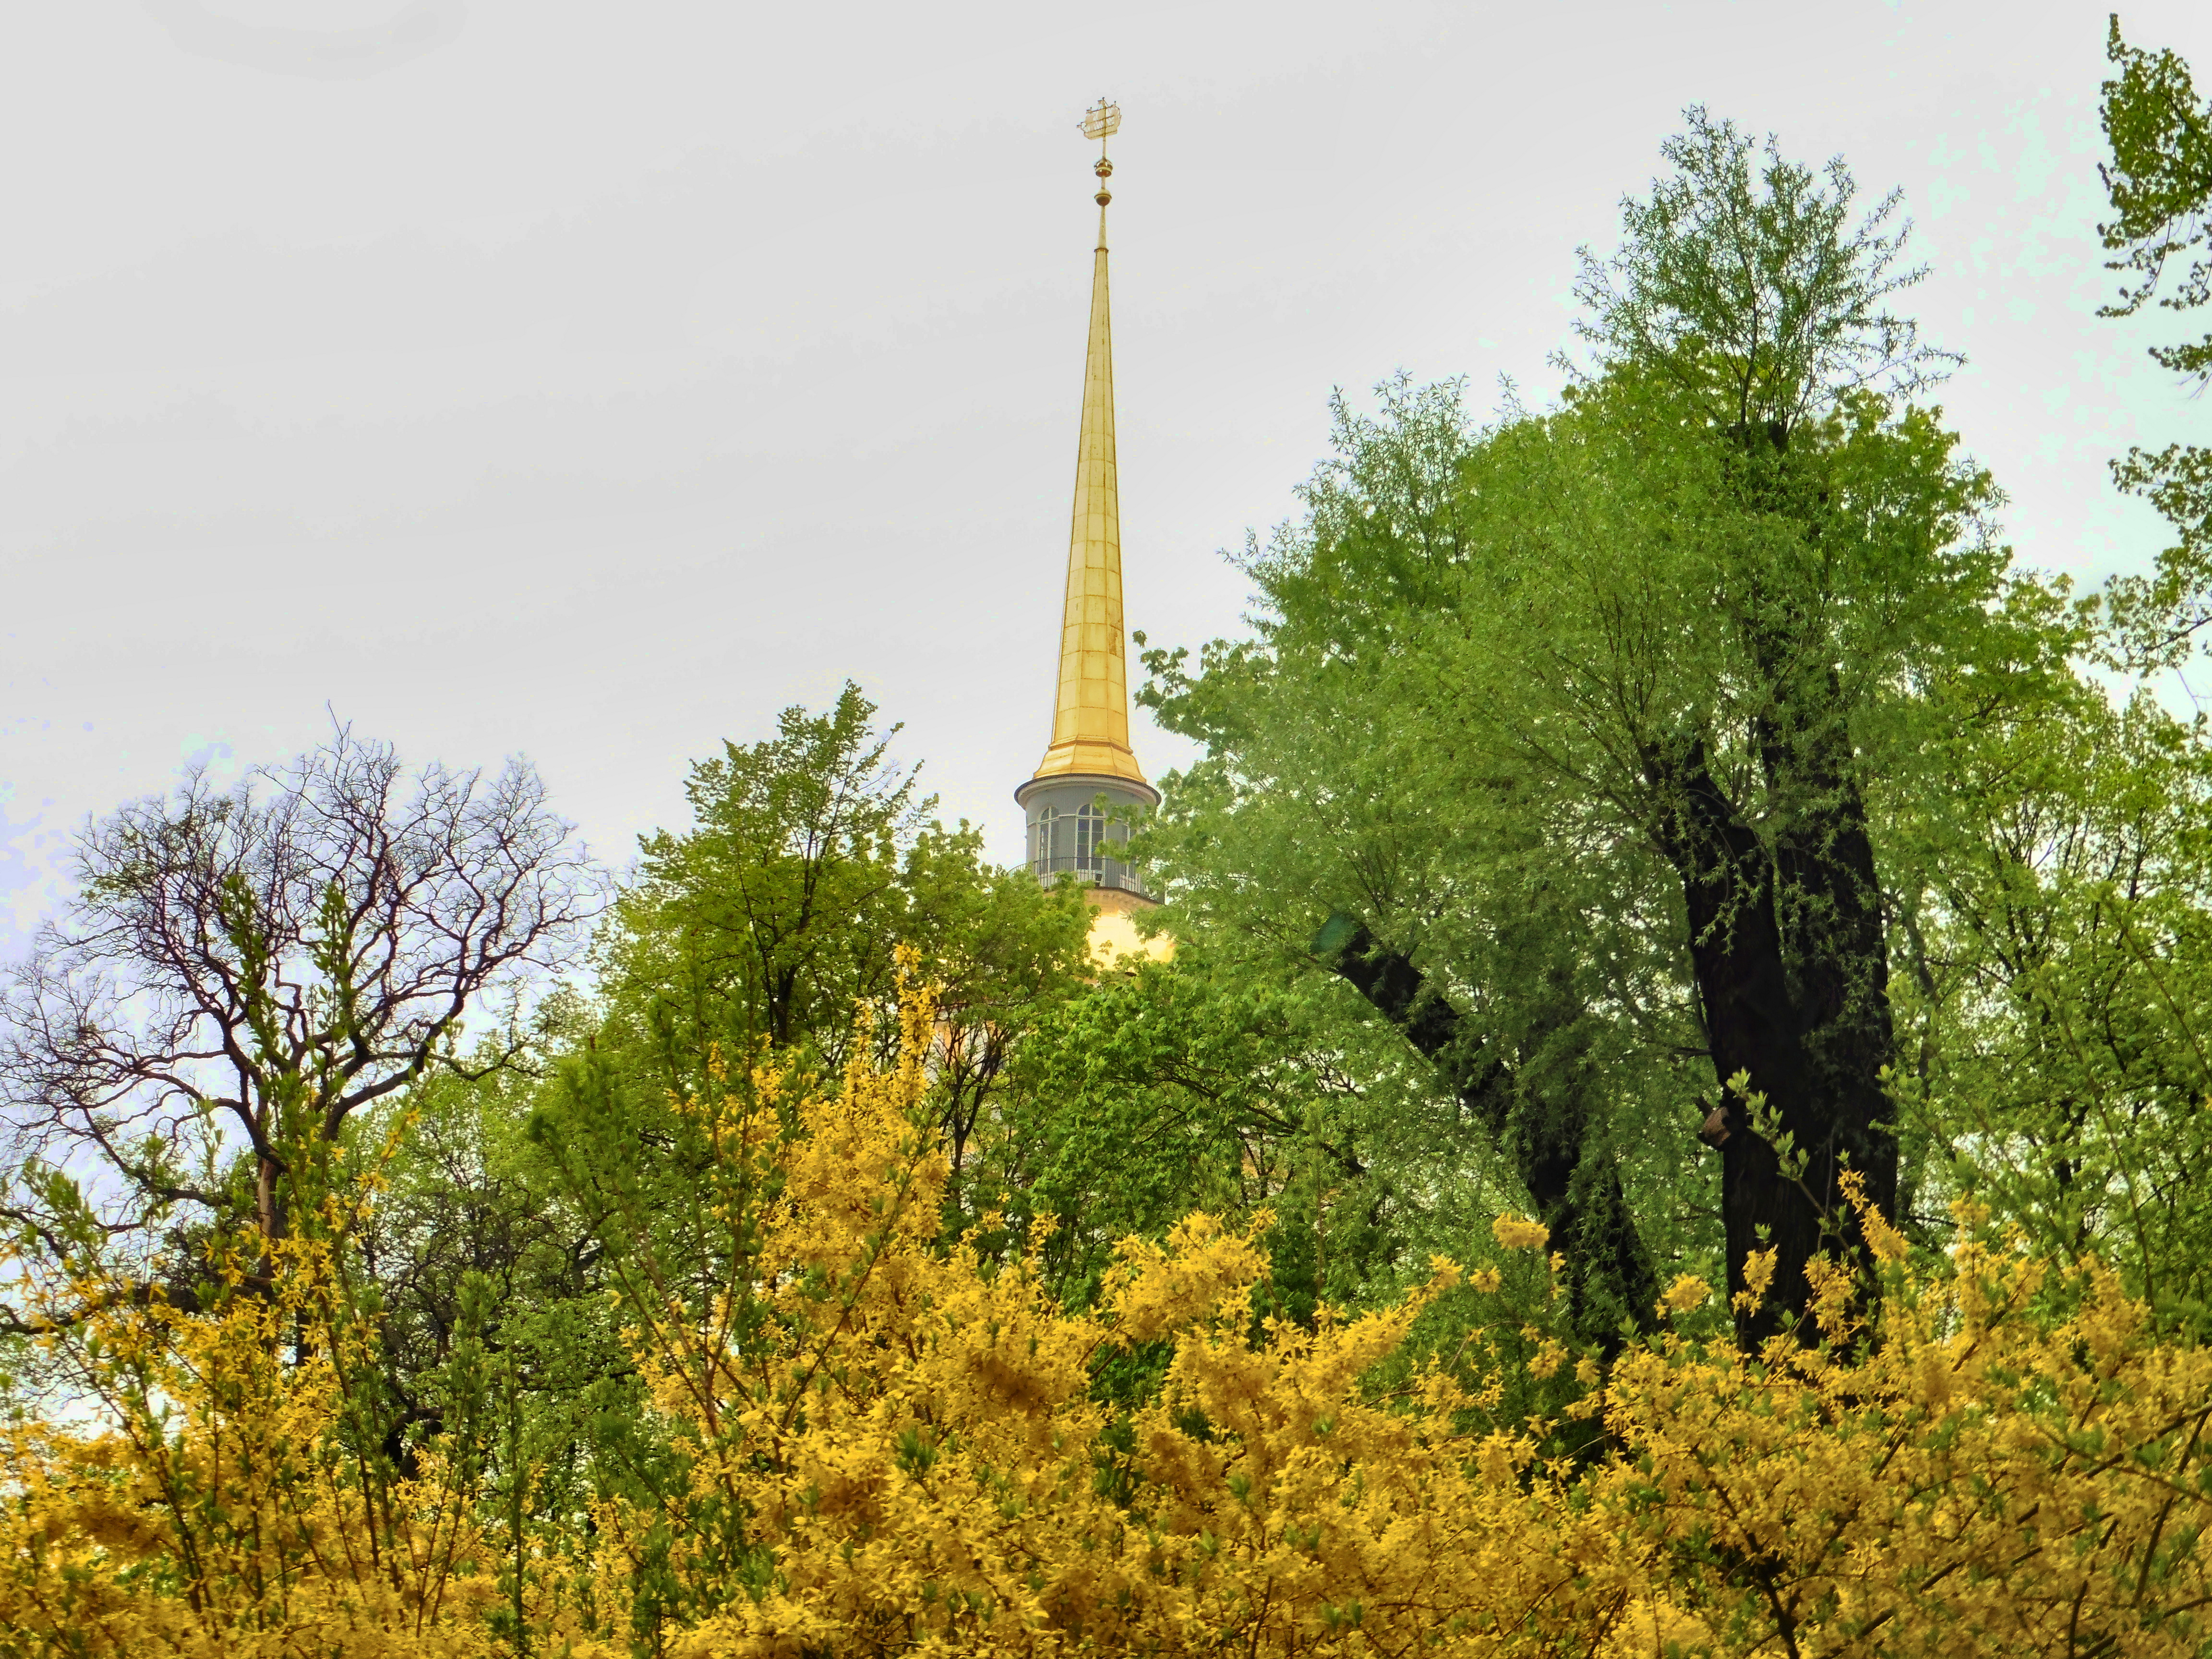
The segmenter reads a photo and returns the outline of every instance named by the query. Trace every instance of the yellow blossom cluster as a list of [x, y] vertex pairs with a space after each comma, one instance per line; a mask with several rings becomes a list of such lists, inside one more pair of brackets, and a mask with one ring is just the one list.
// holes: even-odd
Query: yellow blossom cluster
[[[1547, 1425], [1497, 1427], [1500, 1391], [1401, 1358], [1421, 1311], [1458, 1279], [1449, 1261], [1397, 1306], [1301, 1325], [1253, 1317], [1264, 1228], [1193, 1215], [1162, 1243], [1128, 1242], [1095, 1310], [1059, 1306], [1033, 1258], [1000, 1261], [937, 1237], [947, 1167], [921, 1113], [927, 1006], [908, 1008], [905, 1060], [799, 1109], [801, 1134], [773, 1133], [733, 1097], [696, 1103], [732, 1165], [772, 1162], [779, 1182], [730, 1181], [708, 1196], [757, 1245], [708, 1300], [640, 1301], [629, 1336], [655, 1412], [689, 1462], [681, 1488], [658, 1506], [605, 1503], [572, 1547], [592, 1594], [524, 1608], [530, 1650], [607, 1659], [632, 1652], [641, 1583], [680, 1583], [648, 1644], [672, 1659], [884, 1655], [1639, 1656], [2181, 1655], [2203, 1651], [2212, 1599], [2212, 1355], [2160, 1341], [2107, 1273], [2065, 1283], [2011, 1243], [1968, 1230], [1949, 1272], [1927, 1279], [1885, 1247], [1878, 1300], [1833, 1272], [1818, 1285], [1827, 1342], [1747, 1355], [1669, 1334], [1601, 1369], [1586, 1358], [1571, 1369], [1607, 1433], [1602, 1455], [1553, 1467], [1538, 1454]], [[337, 1367], [273, 1340], [312, 1321], [319, 1294], [291, 1292], [208, 1319], [117, 1306], [100, 1316], [102, 1342], [131, 1344], [150, 1391], [112, 1431], [32, 1425], [12, 1432], [0, 1473], [0, 1655], [369, 1655], [513, 1652], [487, 1617], [497, 1577], [459, 1471], [430, 1470], [372, 1514], [343, 1446]], [[1131, 1410], [1103, 1403], [1097, 1367], [1137, 1344], [1166, 1355], [1158, 1389]], [[1541, 1227], [1507, 1218], [1500, 1242], [1541, 1249]], [[1711, 1294], [1686, 1276], [1665, 1297], [1680, 1314]], [[1555, 1376], [1571, 1356], [1547, 1339], [1534, 1363]], [[291, 1267], [311, 1286], [327, 1269], [305, 1253]]]
[[1500, 1245], [1510, 1249], [1542, 1249], [1549, 1240], [1548, 1228], [1535, 1220], [1502, 1214], [1492, 1224], [1493, 1235]]

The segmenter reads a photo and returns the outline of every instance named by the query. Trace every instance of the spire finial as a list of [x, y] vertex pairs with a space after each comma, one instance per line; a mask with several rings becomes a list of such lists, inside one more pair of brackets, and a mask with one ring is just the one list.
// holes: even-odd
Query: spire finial
[[1112, 198], [1107, 185], [1114, 168], [1107, 155], [1106, 139], [1117, 131], [1121, 119], [1118, 104], [1103, 96], [1086, 112], [1080, 127], [1085, 137], [1097, 139], [1101, 149], [1093, 170], [1101, 185], [1095, 198], [1101, 210], [1099, 246], [1104, 246], [1104, 210]]
[[1118, 104], [1103, 96], [1086, 112], [1081, 127], [1085, 136], [1101, 141], [1101, 161], [1105, 159], [1105, 139], [1119, 130], [1121, 113]]

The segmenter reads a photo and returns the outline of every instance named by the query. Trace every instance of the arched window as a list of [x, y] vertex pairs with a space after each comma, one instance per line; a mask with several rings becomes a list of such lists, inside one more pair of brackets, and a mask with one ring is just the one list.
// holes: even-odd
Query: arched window
[[1041, 810], [1032, 823], [1031, 862], [1034, 871], [1040, 878], [1048, 878], [1053, 872], [1054, 811], [1049, 805]]
[[1106, 831], [1105, 814], [1095, 804], [1079, 808], [1075, 817], [1075, 853], [1074, 867], [1077, 871], [1095, 877], [1102, 873]]

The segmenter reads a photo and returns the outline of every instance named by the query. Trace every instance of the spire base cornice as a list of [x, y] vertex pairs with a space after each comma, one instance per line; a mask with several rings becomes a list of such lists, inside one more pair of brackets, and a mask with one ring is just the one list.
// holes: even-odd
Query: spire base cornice
[[[1085, 791], [1090, 795], [1103, 794], [1117, 805], [1134, 805], [1148, 811], [1160, 804], [1160, 793], [1134, 770], [1133, 757], [1123, 755], [1127, 770], [1110, 770], [1095, 764], [1076, 764], [1061, 770], [1042, 769], [1014, 791], [1016, 803], [1025, 807], [1039, 794], [1048, 790], [1057, 793], [1065, 790]], [[1079, 757], [1081, 763], [1096, 763], [1097, 756]], [[1048, 766], [1056, 757], [1048, 755]]]

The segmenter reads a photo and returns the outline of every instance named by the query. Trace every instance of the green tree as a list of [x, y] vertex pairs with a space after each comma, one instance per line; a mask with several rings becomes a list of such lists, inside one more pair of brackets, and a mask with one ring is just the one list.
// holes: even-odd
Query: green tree
[[[2132, 316], [2156, 296], [2159, 307], [2187, 312], [2212, 302], [2212, 102], [2197, 99], [2186, 63], [2170, 48], [2154, 52], [2125, 45], [2116, 14], [2108, 23], [2107, 58], [2118, 72], [2103, 83], [2102, 121], [2112, 158], [2100, 167], [2115, 217], [2100, 228], [2105, 246], [2117, 255], [2107, 268], [2130, 274], [2121, 297], [2101, 312], [2110, 317]], [[2185, 659], [2212, 615], [2212, 447], [2178, 441], [2154, 452], [2136, 447], [2113, 463], [2114, 477], [2123, 489], [2148, 497], [2172, 526], [2179, 539], [2160, 553], [2154, 574], [2118, 577], [2109, 588], [2122, 660], [2145, 671]], [[2154, 362], [2202, 388], [2212, 380], [2212, 333], [2199, 340], [2149, 349]], [[2190, 262], [2172, 287], [2160, 294], [2170, 265], [2185, 258]]]
[[1465, 1200], [1466, 1181], [1406, 1181], [1419, 1161], [1413, 1150], [1453, 1133], [1431, 1089], [1392, 1079], [1389, 1048], [1349, 1021], [1328, 987], [1221, 956], [1201, 942], [1185, 942], [1172, 962], [1146, 962], [1107, 976], [1038, 1025], [1023, 1057], [1006, 1150], [1020, 1160], [1020, 1176], [1007, 1181], [1024, 1209], [1053, 1219], [1048, 1256], [1064, 1297], [1089, 1300], [1124, 1237], [1160, 1237], [1194, 1207], [1226, 1215], [1272, 1208], [1277, 1218], [1269, 1240], [1276, 1310], [1310, 1322], [1319, 1302], [1353, 1306], [1385, 1294], [1427, 1267], [1422, 1244], [1440, 1249], [1462, 1217], [1438, 1223], [1436, 1213]]
[[[1922, 344], [1912, 320], [1888, 307], [1923, 271], [1900, 264], [1906, 233], [1893, 194], [1860, 216], [1850, 173], [1836, 160], [1818, 173], [1693, 109], [1687, 132], [1663, 147], [1674, 173], [1625, 206], [1622, 249], [1603, 262], [1585, 254], [1579, 289], [1595, 372], [1577, 399], [1622, 450], [1607, 471], [1626, 482], [1632, 582], [1659, 579], [1656, 603], [1619, 585], [1592, 615], [1581, 669], [1597, 675], [1610, 708], [1591, 709], [1587, 688], [1554, 680], [1610, 748], [1608, 787], [1679, 874], [1691, 963], [1717, 1081], [1730, 1092], [1716, 1115], [1732, 1291], [1762, 1242], [1778, 1251], [1774, 1304], [1788, 1323], [1806, 1308], [1803, 1263], [1827, 1243], [1856, 1237], [1839, 1175], [1856, 1168], [1877, 1209], [1894, 1214], [1899, 1161], [1883, 1076], [1896, 1059], [1885, 917], [1868, 799], [1882, 726], [1911, 721], [1911, 704], [1894, 694], [1955, 653], [1977, 650], [2004, 567], [1981, 519], [1995, 493], [1929, 414], [1905, 403], [1956, 360]], [[1612, 618], [1632, 617], [1644, 633], [1622, 647], [1604, 637]]]
[[1094, 975], [1087, 942], [1091, 913], [1073, 882], [1045, 890], [1024, 866], [995, 869], [985, 860], [980, 832], [963, 823], [951, 830], [933, 823], [915, 836], [899, 872], [902, 905], [894, 919], [898, 941], [915, 949], [934, 992], [937, 1017], [929, 1047], [930, 1098], [945, 1136], [951, 1165], [951, 1201], [970, 1218], [1011, 1200], [1024, 1178], [1018, 1149], [1006, 1144], [1021, 1050], [1033, 1032], [1081, 994]]
[[984, 858], [980, 831], [930, 820], [934, 798], [916, 798], [916, 772], [888, 757], [897, 727], [876, 731], [874, 706], [849, 682], [827, 714], [785, 709], [775, 737], [695, 765], [687, 785], [693, 826], [644, 838], [638, 882], [621, 900], [600, 947], [610, 1012], [601, 1045], [634, 1067], [649, 1056], [653, 1088], [689, 1096], [713, 1063], [741, 1069], [765, 1048], [784, 1062], [834, 1071], [847, 1060], [856, 1031], [890, 1030], [862, 1018], [896, 1007], [896, 949], [914, 946], [939, 991], [933, 1081], [963, 1192], [973, 1143], [1003, 1093], [1012, 1048], [1036, 1012], [1072, 994], [1088, 975], [1088, 909], [1073, 887], [1047, 891], [1023, 870], [994, 870]]
[[[605, 1006], [590, 1041], [556, 1066], [527, 1126], [561, 1212], [575, 1217], [594, 1308], [532, 1338], [552, 1371], [556, 1342], [583, 1392], [566, 1408], [582, 1459], [600, 1489], [654, 1502], [682, 1491], [685, 1448], [643, 1431], [605, 1298], [671, 1310], [742, 1350], [757, 1330], [757, 1304], [717, 1300], [758, 1247], [757, 1224], [780, 1195], [778, 1149], [798, 1129], [793, 1113], [804, 1091], [842, 1066], [896, 1053], [901, 947], [911, 947], [937, 993], [937, 1020], [927, 1036], [926, 1103], [957, 1163], [940, 1224], [951, 1237], [986, 1221], [1012, 1192], [1006, 1143], [1011, 1084], [1030, 1030], [1089, 981], [1088, 909], [1073, 887], [1046, 890], [1025, 871], [992, 868], [973, 828], [930, 823], [912, 770], [893, 763], [872, 706], [849, 684], [828, 714], [786, 709], [775, 737], [694, 766], [688, 787], [694, 823], [645, 838], [639, 876], [599, 945]], [[639, 1643], [692, 1609], [662, 1538], [647, 1548], [638, 1580]], [[739, 1577], [756, 1571], [743, 1515], [724, 1515], [702, 1546], [722, 1553]]]
[[1620, 1148], [1683, 1121], [1685, 1055], [1708, 1064], [1695, 1115], [1721, 1152], [1720, 1212], [1731, 1290], [1754, 1249], [1777, 1249], [1772, 1297], [1741, 1334], [1802, 1324], [1809, 1256], [1855, 1237], [1839, 1176], [1855, 1168], [1883, 1211], [1893, 1209], [1899, 1163], [1885, 1079], [1897, 1058], [1874, 797], [1909, 783], [1931, 714], [1917, 688], [1958, 661], [1996, 662], [2020, 650], [2003, 605], [2006, 561], [1986, 522], [1996, 492], [1914, 395], [1949, 365], [1890, 304], [1911, 283], [1893, 197], [1861, 215], [1840, 161], [1815, 173], [1694, 109], [1649, 198], [1626, 202], [1620, 252], [1583, 262], [1588, 357], [1562, 409], [1470, 428], [1450, 391], [1387, 390], [1380, 420], [1339, 419], [1338, 458], [1306, 489], [1306, 516], [1247, 561], [1266, 611], [1257, 642], [1210, 648], [1197, 675], [1156, 653], [1152, 696], [1165, 720], [1208, 744], [1209, 760], [1157, 843], [1168, 868], [1203, 904], [1235, 907], [1226, 849], [1269, 848], [1287, 902], [1274, 930], [1352, 982], [1437, 1065], [1443, 1083], [1497, 1127], [1589, 1306], [1636, 1317], [1648, 1268], [1695, 1234], [1633, 1194]]
[[2203, 1328], [2212, 1304], [2212, 1211], [2205, 1204], [2212, 1133], [2202, 1107], [2212, 1085], [2212, 734], [2202, 720], [2178, 720], [2142, 689], [2117, 705], [2104, 687], [2063, 671], [2045, 675], [1990, 709], [1985, 688], [1956, 685], [1937, 690], [1959, 717], [1936, 745], [1948, 787], [1900, 799], [1890, 825], [1892, 898], [1905, 943], [1898, 984], [1905, 1040], [1897, 1089], [1905, 1131], [1936, 1152], [1923, 1204], [1968, 1187], [2055, 1257], [2096, 1255], [2118, 1268], [2164, 1320]]
[[[1557, 850], [1560, 836], [1636, 860], [1636, 850], [1577, 835], [1563, 802], [1526, 768], [1474, 752], [1454, 685], [1458, 593], [1474, 552], [1461, 478], [1474, 442], [1451, 386], [1420, 392], [1389, 386], [1378, 422], [1337, 410], [1337, 459], [1304, 487], [1308, 516], [1245, 562], [1267, 608], [1260, 641], [1208, 646], [1194, 674], [1180, 653], [1151, 653], [1147, 697], [1166, 723], [1205, 744], [1207, 757], [1176, 779], [1148, 847], [1170, 881], [1179, 923], [1260, 976], [1330, 971], [1340, 1028], [1315, 1047], [1340, 1051], [1352, 1089], [1404, 1129], [1373, 1136], [1376, 1175], [1401, 1194], [1445, 1194], [1459, 1236], [1425, 1243], [1464, 1250], [1477, 1192], [1495, 1209], [1535, 1204], [1567, 1260], [1571, 1322], [1591, 1340], [1617, 1344], [1622, 1327], [1649, 1327], [1657, 1286], [1652, 1254], [1623, 1196], [1622, 1159], [1610, 1127], [1679, 1091], [1677, 1051], [1697, 1042], [1650, 939], [1667, 927], [1664, 909], [1600, 895]], [[1394, 1036], [1353, 1036], [1360, 1008]], [[1405, 1066], [1407, 1044], [1429, 1062]]]
[[829, 713], [815, 716], [795, 706], [779, 715], [776, 736], [694, 764], [684, 788], [695, 822], [683, 833], [663, 830], [642, 839], [638, 880], [617, 906], [617, 926], [601, 945], [603, 965], [614, 1007], [651, 1029], [663, 1050], [699, 1061], [717, 1042], [737, 1060], [763, 1043], [785, 1050], [802, 1046], [833, 1068], [842, 1056], [858, 1003], [881, 1001], [890, 982], [902, 856], [925, 823], [934, 799], [916, 799], [915, 771], [888, 758], [892, 731], [873, 731], [874, 707], [848, 682]]
[[599, 1415], [625, 1405], [628, 1362], [605, 1317], [596, 1244], [526, 1130], [556, 1066], [589, 1035], [589, 1008], [579, 995], [564, 990], [543, 1000], [531, 1028], [503, 1041], [514, 1060], [498, 1069], [437, 1074], [362, 1120], [357, 1139], [390, 1147], [376, 1200], [354, 1242], [363, 1280], [374, 1295], [387, 1401], [383, 1450], [396, 1468], [410, 1468], [421, 1447], [453, 1429], [451, 1400], [464, 1372], [496, 1373], [503, 1407], [547, 1461], [539, 1473], [539, 1501], [550, 1513], [577, 1514], [592, 1491], [585, 1462], [608, 1460], [593, 1427]]

